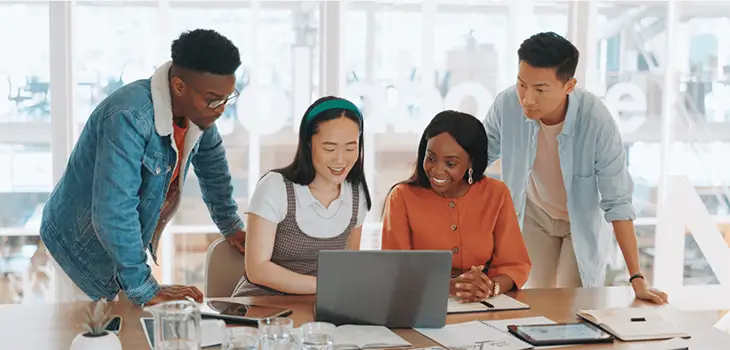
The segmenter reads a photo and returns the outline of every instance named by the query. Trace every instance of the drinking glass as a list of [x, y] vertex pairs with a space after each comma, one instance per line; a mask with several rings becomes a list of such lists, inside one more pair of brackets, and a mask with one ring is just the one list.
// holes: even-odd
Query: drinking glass
[[283, 317], [264, 318], [258, 322], [259, 330], [259, 337], [261, 348], [261, 350], [295, 350], [297, 346], [297, 342], [293, 334], [293, 322], [291, 319]]
[[301, 336], [302, 350], [334, 350], [334, 337], [336, 328], [334, 324], [323, 322], [310, 322], [301, 326]]
[[222, 344], [222, 350], [258, 350], [259, 344], [259, 332], [257, 329], [250, 327], [228, 327], [225, 332], [225, 338]]
[[200, 330], [201, 317], [200, 311], [196, 303], [186, 300], [179, 300], [160, 303], [152, 306], [145, 307], [144, 310], [152, 313], [154, 317], [154, 348], [161, 350], [195, 350], [200, 349], [201, 345], [201, 328]]

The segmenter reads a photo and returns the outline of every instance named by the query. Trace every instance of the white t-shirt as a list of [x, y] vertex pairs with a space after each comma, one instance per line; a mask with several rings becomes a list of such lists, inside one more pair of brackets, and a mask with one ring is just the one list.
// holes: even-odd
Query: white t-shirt
[[[319, 238], [330, 238], [342, 234], [347, 227], [352, 216], [352, 205], [353, 199], [351, 183], [345, 180], [340, 187], [340, 195], [326, 209], [312, 194], [308, 186], [292, 183], [296, 200], [296, 221], [302, 231], [309, 236]], [[278, 224], [283, 220], [287, 213], [287, 199], [285, 183], [282, 174], [275, 172], [270, 172], [259, 181], [253, 194], [250, 199], [247, 214], [252, 213]], [[360, 185], [359, 205], [357, 222], [355, 227], [361, 227], [367, 214], [367, 206], [364, 188]]]

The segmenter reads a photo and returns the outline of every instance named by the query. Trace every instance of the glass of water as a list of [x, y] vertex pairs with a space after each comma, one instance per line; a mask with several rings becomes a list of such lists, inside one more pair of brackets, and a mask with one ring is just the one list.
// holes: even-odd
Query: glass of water
[[323, 322], [310, 322], [301, 326], [301, 340], [302, 350], [334, 350], [334, 336], [336, 328], [334, 324]]
[[295, 350], [297, 347], [297, 341], [293, 334], [293, 322], [290, 318], [280, 317], [262, 319], [258, 323], [259, 337], [261, 348], [261, 350]]
[[259, 344], [259, 332], [256, 328], [248, 327], [228, 327], [225, 332], [225, 338], [222, 344], [222, 350], [258, 350]]

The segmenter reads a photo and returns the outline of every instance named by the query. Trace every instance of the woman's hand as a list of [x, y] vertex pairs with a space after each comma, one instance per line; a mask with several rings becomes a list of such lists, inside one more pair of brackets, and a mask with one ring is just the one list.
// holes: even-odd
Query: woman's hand
[[457, 297], [459, 302], [474, 302], [484, 300], [492, 296], [494, 288], [494, 283], [487, 275], [482, 272], [483, 266], [473, 266], [470, 270], [451, 280], [451, 294]]

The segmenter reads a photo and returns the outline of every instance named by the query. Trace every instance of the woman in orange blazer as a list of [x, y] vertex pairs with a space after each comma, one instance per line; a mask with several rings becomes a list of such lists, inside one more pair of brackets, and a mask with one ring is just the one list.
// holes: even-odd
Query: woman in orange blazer
[[454, 111], [443, 111], [436, 115], [425, 129], [421, 138], [418, 150], [418, 158], [414, 172], [409, 179], [394, 186], [386, 199], [383, 216], [382, 247], [388, 250], [449, 250], [453, 252], [452, 267], [451, 293], [462, 301], [480, 300], [523, 286], [527, 279], [531, 265], [508, 188], [503, 182], [484, 176], [487, 165], [487, 135], [481, 122], [472, 115]]

